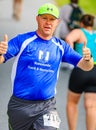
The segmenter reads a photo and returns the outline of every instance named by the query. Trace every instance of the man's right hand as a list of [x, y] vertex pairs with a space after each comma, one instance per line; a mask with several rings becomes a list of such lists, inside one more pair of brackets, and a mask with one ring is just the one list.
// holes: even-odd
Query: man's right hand
[[0, 55], [5, 54], [6, 54], [8, 47], [8, 37], [6, 33], [4, 36], [4, 40], [0, 42]]

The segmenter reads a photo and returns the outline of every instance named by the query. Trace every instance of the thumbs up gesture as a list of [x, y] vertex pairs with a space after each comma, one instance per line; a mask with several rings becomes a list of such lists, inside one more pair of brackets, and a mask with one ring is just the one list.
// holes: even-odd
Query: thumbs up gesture
[[5, 33], [4, 38], [4, 40], [0, 42], [0, 54], [5, 54], [7, 52], [8, 44], [8, 37]]
[[83, 53], [83, 56], [84, 60], [89, 61], [91, 57], [91, 53], [90, 49], [86, 47], [86, 42], [84, 42], [83, 51], [82, 49]]

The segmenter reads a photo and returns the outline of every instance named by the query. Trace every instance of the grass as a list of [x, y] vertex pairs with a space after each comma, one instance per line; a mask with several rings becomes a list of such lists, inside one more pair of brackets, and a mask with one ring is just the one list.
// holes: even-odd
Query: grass
[[[88, 13], [93, 15], [96, 16], [96, 0], [86, 0], [88, 1], [84, 0], [79, 0], [79, 4], [82, 9], [83, 9], [85, 13]], [[55, 0], [58, 6], [60, 7], [65, 4], [69, 3], [70, 0]]]

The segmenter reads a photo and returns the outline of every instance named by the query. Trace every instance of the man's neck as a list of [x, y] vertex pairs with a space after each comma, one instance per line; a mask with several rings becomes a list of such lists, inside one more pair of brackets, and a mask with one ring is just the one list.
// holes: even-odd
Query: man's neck
[[45, 40], [49, 40], [53, 37], [50, 35], [45, 35], [39, 32], [39, 30], [36, 31], [36, 32], [39, 37]]

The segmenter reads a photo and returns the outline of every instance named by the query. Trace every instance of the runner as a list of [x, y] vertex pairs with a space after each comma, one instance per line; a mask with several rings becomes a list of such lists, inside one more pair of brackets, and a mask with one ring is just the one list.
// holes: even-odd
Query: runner
[[0, 63], [4, 63], [8, 61], [10, 59], [14, 57], [15, 59], [12, 70], [12, 76], [11, 74], [12, 82], [13, 92], [9, 102], [8, 105], [9, 128], [9, 130], [57, 130], [57, 127], [58, 129], [60, 124], [60, 120], [56, 107], [56, 101], [55, 97], [56, 91], [56, 85], [58, 78], [58, 74], [60, 67], [61, 62], [67, 62], [79, 67], [87, 71], [93, 68], [93, 60], [90, 55], [90, 49], [84, 46], [83, 53], [86, 57], [83, 57], [75, 51], [65, 42], [53, 36], [55, 30], [58, 25], [60, 20], [59, 17], [59, 12], [58, 8], [54, 5], [50, 3], [46, 3], [39, 8], [38, 11], [36, 18], [37, 24], [37, 30], [32, 32], [27, 32], [23, 34], [20, 34], [13, 38], [9, 41], [7, 35], [4, 36], [4, 41], [0, 41]]
[[80, 21], [80, 23], [81, 29], [76, 29], [69, 33], [67, 37], [66, 36], [66, 41], [79, 53], [82, 55], [82, 51], [83, 43], [86, 42], [87, 42], [87, 47], [89, 47], [91, 51], [92, 56], [94, 60], [94, 68], [91, 70], [87, 72], [84, 71], [77, 67], [73, 69], [73, 70], [70, 76], [69, 83], [69, 88], [67, 102], [67, 113], [69, 128], [71, 130], [76, 130], [77, 119], [78, 111], [78, 104], [81, 96], [84, 92], [84, 104], [86, 115], [86, 126], [87, 130], [95, 130], [96, 128], [96, 33], [93, 29], [94, 22], [94, 18], [93, 16], [89, 14], [84, 14], [86, 15], [83, 15]]

